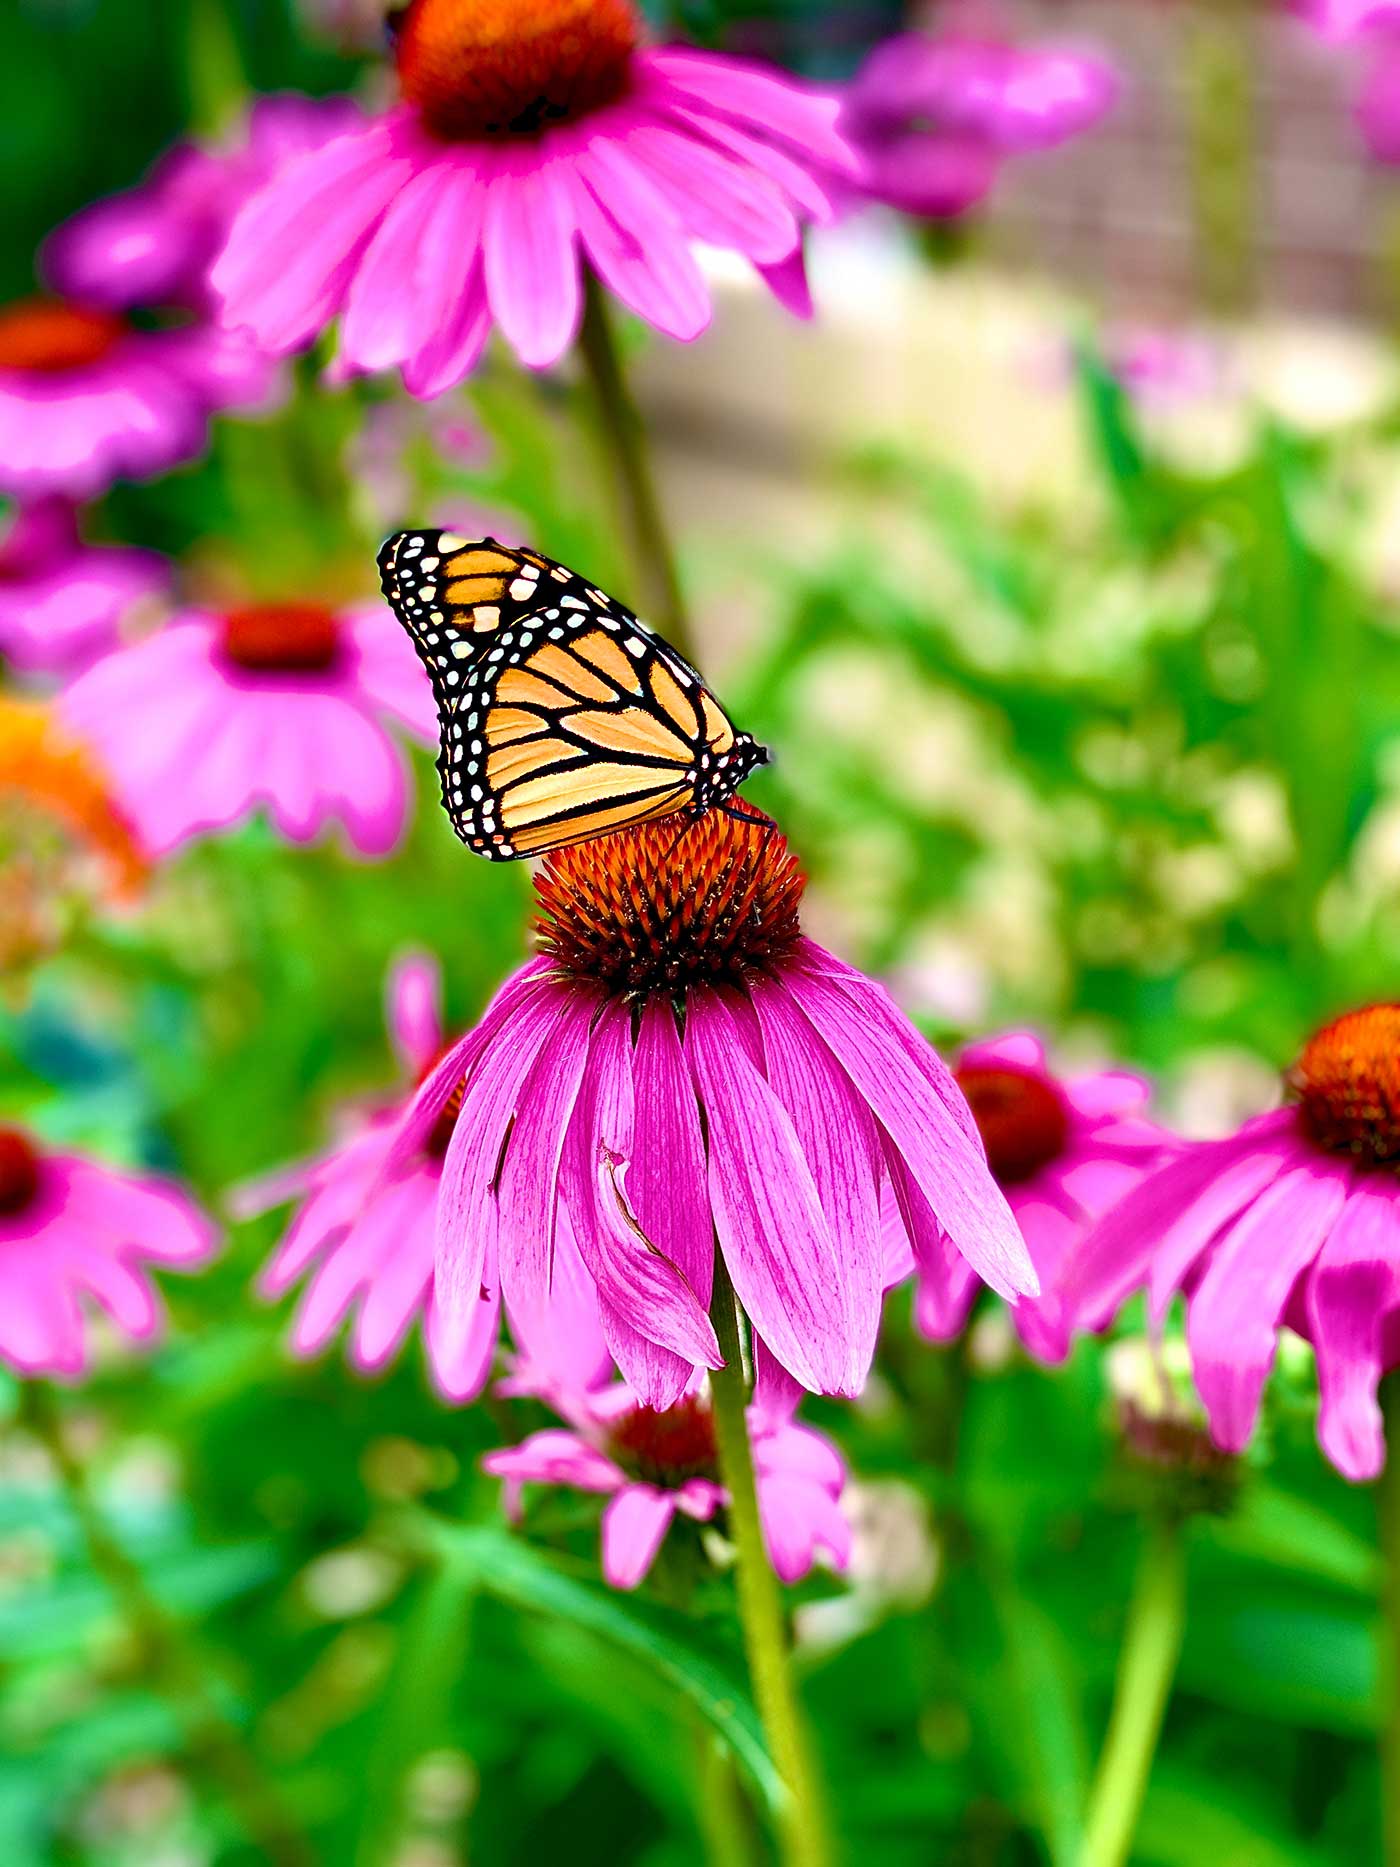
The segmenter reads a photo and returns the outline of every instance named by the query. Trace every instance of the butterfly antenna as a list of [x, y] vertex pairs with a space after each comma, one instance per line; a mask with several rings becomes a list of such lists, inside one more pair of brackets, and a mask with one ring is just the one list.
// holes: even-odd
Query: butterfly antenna
[[755, 807], [747, 805], [736, 798], [731, 798], [718, 807], [723, 813], [738, 821], [757, 824], [762, 826], [769, 833], [777, 828], [776, 820]]

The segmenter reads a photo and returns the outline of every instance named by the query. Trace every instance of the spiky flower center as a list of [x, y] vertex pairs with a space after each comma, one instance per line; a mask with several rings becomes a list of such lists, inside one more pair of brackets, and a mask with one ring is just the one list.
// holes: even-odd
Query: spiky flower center
[[446, 140], [467, 140], [489, 135], [535, 135], [552, 124], [580, 116], [620, 95], [638, 38], [638, 19], [629, 0], [413, 0], [399, 26], [396, 57], [402, 91], [434, 134]]
[[960, 1067], [954, 1074], [968, 1102], [984, 1144], [992, 1174], [1002, 1186], [1027, 1181], [1062, 1152], [1068, 1139], [1069, 1120], [1067, 1106], [1055, 1087], [1038, 1074], [1006, 1065]]
[[1298, 1099], [1301, 1124], [1314, 1142], [1331, 1151], [1349, 1153], [1370, 1164], [1400, 1161], [1400, 1004], [1389, 1003], [1372, 1006], [1341, 1016], [1312, 1036], [1286, 1081]]
[[325, 669], [335, 661], [339, 644], [339, 625], [332, 611], [310, 602], [290, 601], [244, 607], [224, 615], [222, 643], [226, 657], [240, 667], [255, 671], [313, 672]]
[[622, 1416], [612, 1427], [608, 1448], [615, 1461], [636, 1478], [667, 1488], [677, 1487], [690, 1478], [701, 1477], [718, 1480], [718, 1458], [713, 1419], [708, 1403], [689, 1395], [661, 1413], [643, 1405]]
[[32, 1143], [24, 1133], [14, 1128], [0, 1126], [0, 1216], [14, 1216], [30, 1204], [37, 1193], [39, 1182], [39, 1157]]
[[54, 375], [91, 365], [105, 357], [122, 337], [126, 328], [119, 317], [59, 301], [35, 297], [0, 306], [0, 369], [40, 375]]
[[539, 944], [565, 971], [631, 997], [653, 992], [676, 993], [700, 983], [742, 983], [751, 973], [769, 969], [788, 953], [800, 934], [798, 910], [805, 880], [781, 833], [774, 826], [737, 819], [714, 808], [695, 821], [680, 814], [550, 853], [535, 881], [541, 914], [536, 923]]

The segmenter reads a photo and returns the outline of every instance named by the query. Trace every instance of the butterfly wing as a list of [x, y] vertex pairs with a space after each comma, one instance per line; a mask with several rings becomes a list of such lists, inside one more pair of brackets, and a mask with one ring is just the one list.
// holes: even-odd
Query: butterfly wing
[[451, 713], [460, 691], [465, 668], [501, 629], [512, 627], [540, 605], [543, 580], [574, 576], [540, 554], [503, 546], [490, 537], [472, 541], [446, 530], [420, 529], [398, 532], [385, 541], [378, 555], [382, 591], [427, 668], [441, 715]]
[[422, 529], [394, 535], [379, 553], [383, 591], [427, 666], [438, 704], [443, 743], [438, 764], [446, 810], [460, 839], [495, 861], [532, 856], [681, 810], [723, 801], [764, 753], [735, 729], [694, 668], [615, 600], [544, 555]]
[[733, 728], [691, 669], [667, 645], [613, 612], [590, 605], [575, 611], [557, 605], [504, 632], [468, 677], [463, 699], [449, 730], [446, 798], [457, 832], [474, 850], [498, 860], [533, 856], [693, 806], [702, 774], [735, 743]]

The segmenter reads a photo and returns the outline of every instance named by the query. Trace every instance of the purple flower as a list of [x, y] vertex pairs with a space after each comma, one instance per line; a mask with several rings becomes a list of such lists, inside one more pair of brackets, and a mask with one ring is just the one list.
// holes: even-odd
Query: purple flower
[[161, 559], [152, 553], [128, 547], [87, 546], [79, 539], [74, 509], [61, 499], [46, 499], [17, 511], [0, 546], [0, 655], [24, 673], [73, 673], [116, 645], [123, 622], [140, 606], [151, 604], [168, 586], [168, 573]]
[[0, 492], [27, 501], [54, 495], [83, 500], [101, 495], [116, 478], [147, 478], [199, 454], [205, 444], [209, 415], [223, 408], [254, 405], [267, 398], [272, 366], [239, 337], [200, 322], [168, 329], [141, 329], [116, 314], [57, 299], [32, 298], [0, 306]]
[[1101, 1222], [1063, 1271], [1057, 1289], [1068, 1323], [1093, 1330], [1105, 1327], [1130, 1292], [1146, 1284], [1151, 1318], [1159, 1323], [1177, 1290], [1188, 1298], [1187, 1336], [1196, 1381], [1215, 1441], [1227, 1452], [1242, 1451], [1253, 1432], [1281, 1325], [1305, 1334], [1315, 1346], [1320, 1390], [1319, 1440], [1329, 1459], [1351, 1480], [1374, 1477], [1384, 1464], [1385, 1448], [1376, 1393], [1380, 1374], [1400, 1362], [1400, 1005], [1379, 1005], [1341, 1017], [1312, 1038], [1288, 1078], [1295, 1104], [1255, 1118], [1226, 1140], [1189, 1144], [1168, 1164], [1144, 1180]]
[[235, 145], [223, 148], [186, 143], [169, 150], [138, 186], [89, 205], [53, 232], [41, 251], [41, 270], [54, 291], [89, 307], [112, 311], [171, 306], [203, 311], [209, 304], [208, 272], [240, 207], [290, 159], [320, 146], [360, 122], [358, 110], [347, 98], [313, 99], [294, 94], [261, 97], [254, 105]]
[[342, 823], [351, 846], [366, 857], [384, 856], [394, 847], [405, 825], [410, 791], [405, 758], [384, 720], [388, 715], [425, 742], [436, 742], [436, 718], [411, 645], [377, 605], [336, 613], [312, 603], [288, 602], [247, 607], [221, 615], [187, 611], [158, 633], [109, 655], [78, 678], [58, 702], [64, 724], [104, 765], [114, 793], [151, 853], [164, 854], [190, 838], [231, 824], [264, 807], [281, 835], [299, 843], [314, 839], [331, 819]]
[[465, 1079], [461, 1116], [447, 1150], [439, 1202], [435, 1293], [449, 1328], [469, 1332], [493, 1250], [511, 1316], [536, 1312], [549, 1296], [552, 1242], [563, 1210], [598, 1295], [605, 1341], [640, 1402], [664, 1411], [686, 1391], [696, 1367], [722, 1365], [708, 1311], [716, 1237], [737, 1295], [763, 1347], [802, 1386], [824, 1393], [858, 1393], [872, 1357], [885, 1279], [880, 1191], [897, 1200], [915, 1262], [944, 1264], [949, 1240], [1002, 1295], [1035, 1291], [1036, 1277], [1012, 1217], [991, 1176], [968, 1108], [946, 1068], [878, 986], [801, 935], [797, 913], [803, 880], [778, 831], [713, 811], [692, 825], [676, 817], [549, 854], [537, 879], [544, 954], [511, 977], [472, 1033], [451, 1048], [417, 1093], [389, 1161], [411, 1157]]
[[450, 0], [414, 0], [402, 22], [396, 55], [403, 102], [281, 171], [241, 214], [212, 276], [228, 321], [277, 354], [303, 348], [339, 316], [338, 375], [398, 367], [415, 396], [437, 396], [472, 371], [495, 324], [527, 366], [548, 367], [568, 348], [580, 319], [584, 263], [627, 306], [670, 337], [693, 340], [709, 322], [710, 296], [693, 251], [698, 242], [729, 249], [752, 261], [783, 304], [805, 316], [810, 308], [801, 257], [801, 223], [833, 216], [826, 179], [851, 174], [854, 160], [833, 126], [838, 104], [774, 72], [687, 48], [639, 48], [639, 22], [628, 0], [486, 0], [469, 10]]
[[78, 1156], [44, 1152], [30, 1137], [13, 1128], [0, 1128], [0, 1359], [23, 1374], [77, 1378], [86, 1372], [91, 1357], [85, 1308], [95, 1302], [132, 1343], [147, 1343], [159, 1335], [164, 1315], [147, 1267], [152, 1263], [187, 1269], [203, 1261], [215, 1250], [216, 1232], [190, 1199], [170, 1183], [123, 1173]]
[[[1165, 1157], [1173, 1138], [1144, 1116], [1150, 1086], [1138, 1075], [1118, 1070], [1095, 1071], [1062, 1080], [1049, 1072], [1041, 1040], [1025, 1031], [976, 1042], [962, 1052], [953, 1074], [971, 1109], [987, 1153], [989, 1165], [1014, 1214], [1042, 1286], [1039, 1299], [1017, 1303], [1012, 1318], [1030, 1351], [1056, 1361], [1064, 1355], [1068, 1339], [1055, 1280], [1095, 1221]], [[975, 1269], [949, 1245], [941, 1257], [929, 1254], [919, 1268], [915, 1318], [920, 1330], [934, 1340], [948, 1340], [962, 1331], [980, 1283]]]
[[945, 218], [962, 214], [986, 197], [1007, 157], [1051, 148], [1092, 128], [1115, 103], [1122, 85], [1117, 72], [1099, 56], [1065, 46], [1020, 47], [1001, 40], [952, 33], [936, 38], [907, 33], [876, 46], [845, 93], [840, 126], [864, 160], [864, 191], [876, 199], [920, 217]]
[[[458, 1403], [476, 1397], [489, 1375], [500, 1326], [494, 1269], [488, 1265], [492, 1294], [473, 1308], [471, 1332], [448, 1340], [432, 1297], [435, 1214], [444, 1153], [454, 1118], [449, 1108], [416, 1152], [400, 1162], [390, 1184], [379, 1184], [402, 1110], [400, 1101], [361, 1114], [338, 1145], [309, 1163], [286, 1170], [242, 1190], [234, 1199], [237, 1215], [244, 1218], [294, 1198], [301, 1202], [296, 1217], [260, 1276], [260, 1291], [275, 1298], [307, 1279], [290, 1338], [294, 1353], [307, 1358], [322, 1352], [351, 1313], [350, 1358], [362, 1371], [376, 1371], [394, 1358], [415, 1318], [421, 1317], [426, 1358], [434, 1383], [444, 1398]], [[410, 1082], [416, 1082], [437, 1061], [443, 1046], [438, 966], [425, 956], [408, 956], [398, 962], [390, 975], [387, 1010], [390, 1035]]]
[[[693, 1382], [665, 1411], [644, 1406], [627, 1384], [616, 1381], [599, 1318], [597, 1290], [564, 1224], [556, 1234], [550, 1296], [534, 1313], [511, 1318], [522, 1351], [500, 1392], [545, 1400], [569, 1425], [536, 1432], [518, 1446], [489, 1453], [483, 1468], [505, 1480], [506, 1511], [516, 1517], [525, 1484], [562, 1485], [610, 1497], [601, 1525], [603, 1576], [613, 1587], [633, 1589], [645, 1577], [676, 1514], [707, 1522], [728, 1503], [719, 1476], [713, 1417], [702, 1385]], [[783, 1582], [800, 1580], [823, 1549], [838, 1569], [847, 1566], [852, 1532], [839, 1504], [847, 1473], [840, 1455], [826, 1437], [792, 1421], [797, 1391], [761, 1378], [748, 1417], [761, 1522], [770, 1560]]]

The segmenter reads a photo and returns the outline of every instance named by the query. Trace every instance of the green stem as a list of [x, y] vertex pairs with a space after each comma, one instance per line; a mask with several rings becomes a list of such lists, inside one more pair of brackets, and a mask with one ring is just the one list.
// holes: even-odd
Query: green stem
[[1208, 310], [1220, 316], [1246, 310], [1254, 295], [1257, 233], [1253, 95], [1257, 62], [1249, 0], [1221, 0], [1187, 25], [1186, 82], [1196, 259], [1202, 296]]
[[647, 447], [644, 425], [626, 380], [603, 290], [590, 272], [586, 280], [584, 313], [579, 338], [579, 352], [596, 401], [600, 430], [630, 535], [636, 565], [642, 614], [688, 659], [695, 660], [693, 638]]
[[710, 1867], [752, 1867], [757, 1858], [756, 1839], [732, 1751], [711, 1729], [696, 1725], [697, 1818], [706, 1861]]
[[781, 1592], [763, 1540], [746, 1412], [747, 1396], [735, 1298], [726, 1268], [717, 1250], [711, 1315], [725, 1366], [711, 1372], [710, 1383], [721, 1477], [729, 1496], [728, 1522], [735, 1551], [738, 1604], [751, 1681], [772, 1756], [789, 1793], [783, 1817], [783, 1857], [786, 1867], [829, 1867], [832, 1855], [816, 1773], [791, 1671]]
[[23, 1420], [44, 1448], [62, 1480], [93, 1569], [110, 1591], [138, 1645], [144, 1667], [172, 1702], [184, 1726], [191, 1755], [219, 1783], [261, 1859], [276, 1867], [312, 1867], [315, 1856], [284, 1810], [236, 1726], [229, 1721], [211, 1694], [201, 1661], [185, 1642], [181, 1629], [150, 1591], [142, 1572], [111, 1531], [95, 1498], [88, 1474], [67, 1443], [52, 1393], [42, 1382], [30, 1382], [24, 1387]]
[[1079, 1867], [1122, 1867], [1129, 1857], [1180, 1652], [1185, 1622], [1185, 1554], [1180, 1520], [1161, 1516], [1148, 1524], [1122, 1642], [1113, 1705], [1107, 1735], [1090, 1797]]
[[1400, 1867], [1400, 1370], [1384, 1377], [1380, 1392], [1388, 1456], [1377, 1487], [1380, 1546], [1385, 1565], [1383, 1586], [1385, 1642], [1383, 1654], [1384, 1715], [1380, 1734], [1383, 1860], [1385, 1867]]

